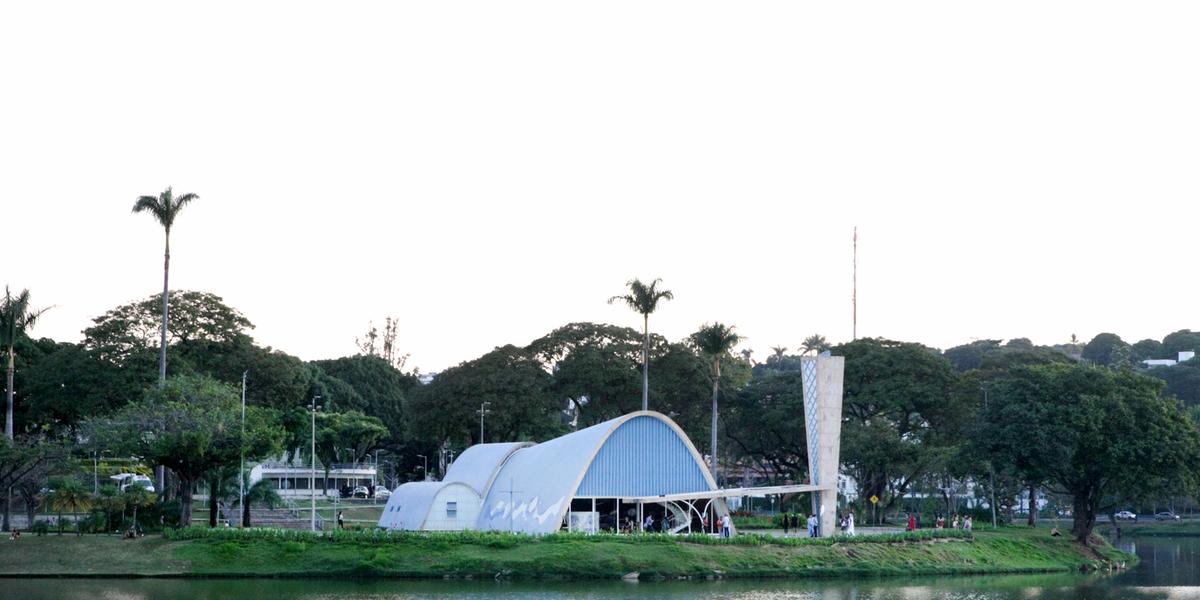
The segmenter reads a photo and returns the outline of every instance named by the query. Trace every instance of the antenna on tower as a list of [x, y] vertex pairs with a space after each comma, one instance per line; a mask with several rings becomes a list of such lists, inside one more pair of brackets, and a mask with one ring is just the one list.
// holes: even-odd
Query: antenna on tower
[[853, 285], [852, 294], [852, 339], [857, 340], [857, 226], [855, 226], [853, 232], [853, 272], [852, 281]]

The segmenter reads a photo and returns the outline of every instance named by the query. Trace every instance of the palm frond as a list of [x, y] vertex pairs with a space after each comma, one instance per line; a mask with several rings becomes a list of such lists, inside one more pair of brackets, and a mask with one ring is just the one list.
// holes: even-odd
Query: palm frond
[[717, 357], [727, 354], [742, 340], [741, 336], [735, 333], [735, 326], [727, 326], [715, 321], [712, 325], [706, 324], [691, 336], [692, 341], [701, 352], [711, 357]]

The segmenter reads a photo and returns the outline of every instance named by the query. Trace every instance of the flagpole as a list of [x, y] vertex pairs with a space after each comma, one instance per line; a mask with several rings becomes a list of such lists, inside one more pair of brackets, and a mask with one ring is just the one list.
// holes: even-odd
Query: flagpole
[[853, 232], [853, 274], [852, 279], [853, 283], [852, 300], [852, 339], [857, 340], [857, 227], [855, 226]]

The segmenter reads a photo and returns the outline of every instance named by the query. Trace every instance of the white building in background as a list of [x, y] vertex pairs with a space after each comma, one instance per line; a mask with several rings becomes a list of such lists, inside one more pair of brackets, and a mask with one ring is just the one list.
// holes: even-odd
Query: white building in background
[[1179, 351], [1176, 359], [1150, 359], [1142, 361], [1143, 365], [1148, 368], [1162, 366], [1173, 366], [1185, 362], [1194, 358], [1196, 354], [1195, 351]]
[[[272, 481], [272, 486], [281, 497], [289, 497], [302, 496], [307, 498], [310, 494], [310, 480], [313, 476], [312, 465], [297, 452], [292, 458], [286, 455], [262, 462], [254, 466], [249, 472], [249, 482], [251, 486], [264, 479]], [[343, 487], [378, 486], [377, 469], [375, 464], [367, 462], [359, 463], [334, 463], [329, 471], [328, 480], [324, 480], [325, 470], [319, 460], [316, 464], [314, 485], [319, 495], [324, 487], [325, 495], [336, 495]]]

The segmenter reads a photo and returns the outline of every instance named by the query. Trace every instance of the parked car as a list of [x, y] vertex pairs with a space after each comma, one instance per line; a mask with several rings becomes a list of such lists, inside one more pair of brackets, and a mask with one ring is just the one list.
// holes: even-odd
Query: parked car
[[357, 486], [353, 488], [351, 493], [351, 497], [358, 498], [367, 498], [369, 495], [369, 489], [365, 486]]
[[391, 493], [389, 489], [381, 487], [376, 487], [375, 497], [381, 499], [390, 499]]
[[1127, 510], [1116, 512], [1115, 517], [1118, 521], [1119, 520], [1137, 521], [1137, 515]]
[[1158, 521], [1175, 521], [1180, 520], [1180, 516], [1176, 514], [1171, 511], [1164, 511], [1156, 514], [1154, 518]]

